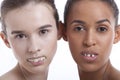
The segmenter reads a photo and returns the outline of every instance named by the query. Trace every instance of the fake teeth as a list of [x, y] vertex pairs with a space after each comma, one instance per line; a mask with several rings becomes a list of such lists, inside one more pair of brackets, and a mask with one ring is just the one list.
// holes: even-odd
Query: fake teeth
[[95, 57], [95, 54], [85, 54], [87, 53], [83, 54], [83, 56], [91, 57]]
[[36, 62], [43, 61], [47, 58], [44, 56], [36, 58], [30, 58], [26, 60], [29, 62]]

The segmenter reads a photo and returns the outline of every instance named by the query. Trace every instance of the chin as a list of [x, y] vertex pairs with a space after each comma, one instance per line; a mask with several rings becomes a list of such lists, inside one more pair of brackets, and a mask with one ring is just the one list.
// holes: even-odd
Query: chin
[[97, 65], [92, 65], [94, 64], [90, 65], [92, 64], [88, 64], [86, 65], [82, 65], [78, 66], [79, 71], [88, 72], [94, 72], [99, 70], [101, 68]]

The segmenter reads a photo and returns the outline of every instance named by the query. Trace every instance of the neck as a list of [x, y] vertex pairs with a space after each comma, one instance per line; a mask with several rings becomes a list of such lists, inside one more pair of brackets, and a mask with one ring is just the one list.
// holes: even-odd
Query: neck
[[81, 80], [108, 80], [109, 76], [108, 78], [110, 71], [110, 69], [109, 69], [111, 65], [109, 60], [107, 63], [108, 64], [106, 64], [101, 68], [99, 70], [95, 71], [91, 72], [93, 71], [89, 72], [86, 72], [79, 69], [79, 66], [78, 68], [80, 79]]
[[19, 69], [20, 74], [23, 79], [21, 80], [47, 80], [48, 73], [48, 69], [41, 71], [35, 73], [28, 71], [22, 67], [18, 65], [17, 64], [18, 71]]

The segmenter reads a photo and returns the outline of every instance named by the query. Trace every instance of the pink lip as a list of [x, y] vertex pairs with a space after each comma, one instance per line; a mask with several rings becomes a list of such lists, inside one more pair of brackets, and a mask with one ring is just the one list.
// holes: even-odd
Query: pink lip
[[39, 61], [37, 62], [29, 62], [34, 66], [39, 66], [45, 63], [43, 61]]
[[82, 56], [83, 60], [86, 60], [84, 61], [91, 63], [89, 62], [94, 62], [97, 58], [98, 57], [98, 53], [91, 51], [83, 51], [80, 53]]

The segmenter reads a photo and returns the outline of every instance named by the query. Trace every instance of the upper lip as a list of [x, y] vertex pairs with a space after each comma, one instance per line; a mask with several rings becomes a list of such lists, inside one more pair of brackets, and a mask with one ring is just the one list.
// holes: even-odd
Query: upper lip
[[27, 59], [35, 59], [43, 57], [47, 58], [45, 57], [47, 56], [33, 56], [32, 58], [32, 56]]
[[36, 59], [42, 57], [40, 56], [38, 57], [31, 57], [27, 59]]

